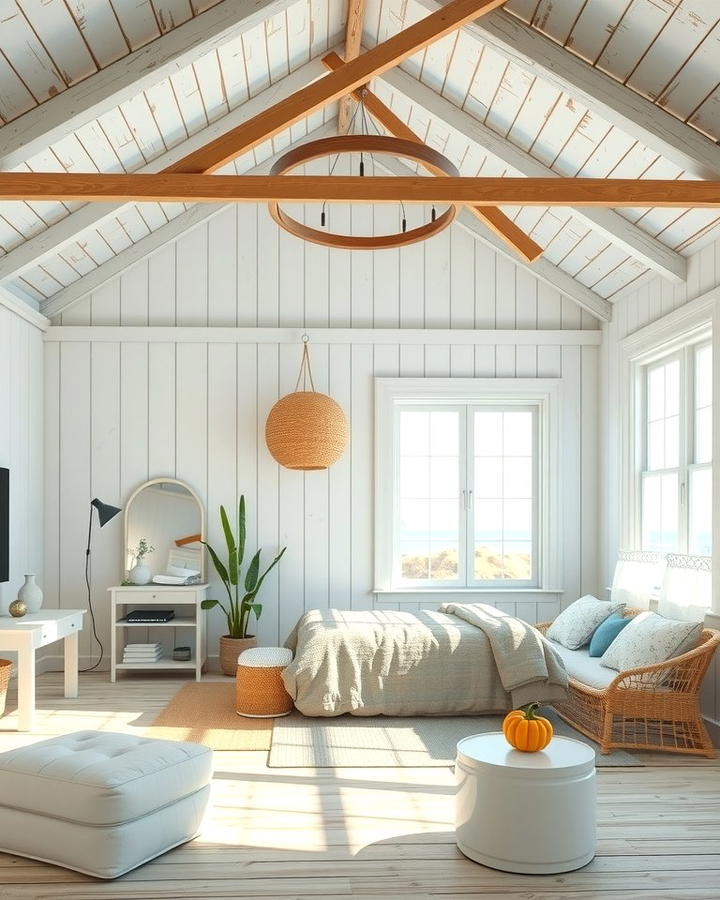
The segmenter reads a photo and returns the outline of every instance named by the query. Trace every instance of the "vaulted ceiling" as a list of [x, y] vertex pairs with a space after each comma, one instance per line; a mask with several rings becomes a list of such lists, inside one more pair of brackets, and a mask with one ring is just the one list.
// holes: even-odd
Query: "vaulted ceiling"
[[[676, 179], [720, 176], [720, 68], [720, 9], [714, 0], [511, 0], [501, 9], [440, 40], [373, 82], [372, 88], [422, 139], [448, 156], [464, 175], [535, 175]], [[155, 172], [323, 75], [321, 58], [331, 47], [343, 51], [346, 0], [65, 0], [0, 0], [0, 168], [6, 171]], [[0, 202], [0, 287], [55, 314], [217, 209], [212, 206], [158, 203], [91, 204]], [[650, 271], [677, 282], [685, 277], [686, 257], [717, 234], [719, 218], [713, 210], [504, 208], [544, 249], [543, 258], [528, 268], [598, 315], [608, 317], [613, 297]], [[367, 0], [362, 43], [370, 48], [441, 6], [437, 0]], [[267, 171], [269, 160], [295, 142], [335, 129], [336, 104], [331, 104], [223, 169], [227, 172]], [[474, 222], [473, 235], [505, 253], [513, 252]]]

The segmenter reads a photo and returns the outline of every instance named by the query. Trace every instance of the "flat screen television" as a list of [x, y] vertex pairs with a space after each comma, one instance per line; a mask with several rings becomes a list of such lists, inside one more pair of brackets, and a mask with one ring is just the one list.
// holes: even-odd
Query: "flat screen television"
[[7, 468], [0, 468], [0, 582], [5, 582], [9, 581], [9, 471]]

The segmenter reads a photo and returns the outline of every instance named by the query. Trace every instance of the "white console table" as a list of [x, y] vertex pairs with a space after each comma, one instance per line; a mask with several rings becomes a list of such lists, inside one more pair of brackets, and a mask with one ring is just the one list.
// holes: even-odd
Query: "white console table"
[[78, 636], [82, 628], [85, 610], [73, 609], [43, 610], [36, 613], [29, 613], [20, 618], [0, 617], [0, 651], [16, 651], [18, 655], [18, 730], [31, 731], [34, 725], [35, 711], [35, 652], [38, 648], [64, 639], [64, 696], [70, 698], [78, 697]]

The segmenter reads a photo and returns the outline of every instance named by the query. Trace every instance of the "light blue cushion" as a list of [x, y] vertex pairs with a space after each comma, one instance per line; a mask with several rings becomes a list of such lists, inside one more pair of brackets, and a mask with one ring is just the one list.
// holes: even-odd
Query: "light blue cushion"
[[632, 621], [632, 617], [624, 617], [622, 614], [614, 613], [598, 626], [591, 637], [589, 648], [589, 657], [602, 657], [610, 645], [621, 631]]

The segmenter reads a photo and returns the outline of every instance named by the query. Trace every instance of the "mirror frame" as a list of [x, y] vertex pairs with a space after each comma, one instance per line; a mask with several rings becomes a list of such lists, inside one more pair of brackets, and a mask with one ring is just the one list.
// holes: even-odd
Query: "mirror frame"
[[[130, 511], [134, 500], [143, 490], [157, 484], [173, 483], [187, 490], [196, 502], [200, 513], [200, 532], [202, 541], [206, 540], [206, 517], [205, 508], [198, 493], [186, 482], [172, 477], [158, 477], [147, 481], [139, 485], [131, 494], [124, 506], [124, 533], [123, 560], [127, 551], [129, 532], [128, 524]], [[206, 584], [206, 549], [203, 544], [200, 563], [200, 584]], [[123, 578], [127, 572], [123, 564]], [[160, 585], [154, 585], [154, 587], [167, 587]]]

